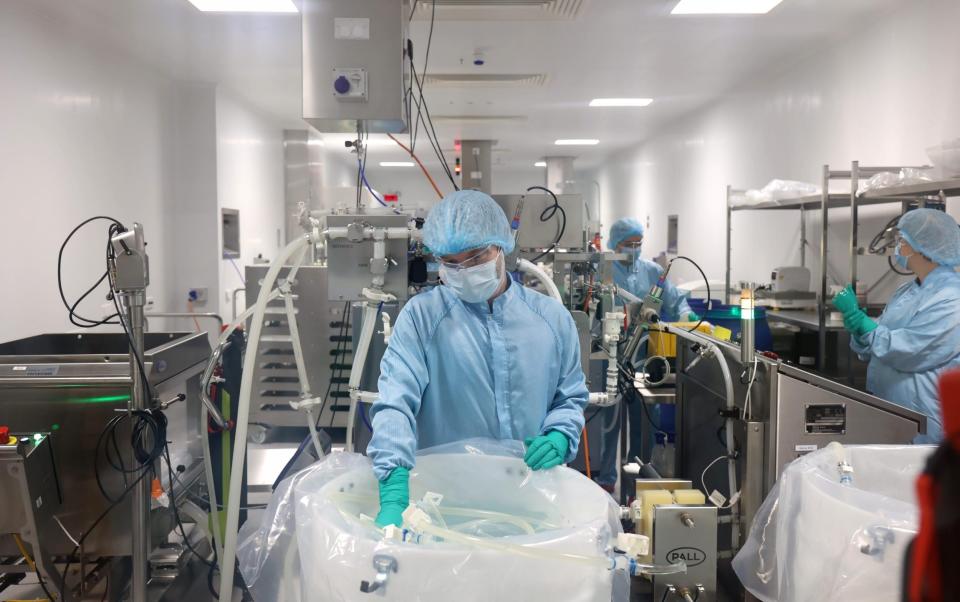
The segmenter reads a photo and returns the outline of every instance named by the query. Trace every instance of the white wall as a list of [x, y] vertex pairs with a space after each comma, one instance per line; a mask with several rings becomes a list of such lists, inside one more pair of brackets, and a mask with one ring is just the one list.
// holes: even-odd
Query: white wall
[[[850, 160], [859, 160], [863, 165], [922, 164], [927, 161], [924, 148], [960, 135], [960, 40], [954, 29], [960, 18], [960, 4], [954, 0], [918, 0], [878, 22], [864, 24], [847, 39], [796, 64], [777, 68], [735, 89], [706, 108], [665, 128], [639, 147], [611, 157], [603, 167], [583, 177], [597, 179], [603, 191], [605, 225], [626, 214], [652, 220], [644, 254], [651, 255], [665, 249], [667, 214], [680, 215], [679, 251], [696, 259], [713, 279], [724, 277], [725, 185], [760, 188], [773, 177], [820, 183], [822, 166], [828, 163], [836, 169], [849, 169]], [[768, 213], [734, 214], [733, 280], [768, 281], [772, 267], [799, 263], [799, 216], [794, 213]], [[831, 212], [830, 246], [837, 251], [830, 262], [846, 277], [849, 222], [843, 211]], [[865, 222], [859, 241], [864, 246], [882, 222], [897, 209], [891, 206]], [[884, 259], [869, 256], [860, 262], [869, 280], [887, 269]], [[810, 218], [808, 236], [819, 249], [818, 219]], [[695, 272], [684, 267], [678, 274], [680, 280], [694, 279]], [[950, 211], [958, 216], [956, 200]], [[808, 254], [808, 266], [817, 264]]]
[[[240, 210], [241, 257], [234, 261], [241, 271], [259, 255], [271, 261], [285, 243], [284, 173], [283, 168], [283, 129], [276, 123], [264, 118], [223, 90], [218, 90], [216, 97], [217, 198], [219, 207]], [[241, 277], [229, 260], [220, 259], [220, 292], [214, 305], [224, 317], [231, 317], [231, 290], [244, 286]], [[242, 310], [243, 304], [238, 303], [238, 311]], [[218, 237], [222, 239], [222, 232], [218, 229]]]
[[[164, 203], [171, 195], [169, 162], [172, 152], [171, 127], [176, 111], [175, 90], [170, 81], [155, 72], [99, 46], [96, 40], [82, 39], [55, 14], [44, 14], [44, 9], [25, 2], [0, 2], [0, 248], [4, 293], [0, 298], [0, 341], [70, 328], [56, 287], [56, 263], [59, 244], [74, 226], [92, 215], [110, 215], [127, 224], [140, 220], [155, 250], [166, 235]], [[82, 232], [67, 251], [64, 283], [68, 298], [75, 299], [104, 271], [105, 221]], [[171, 264], [162, 253], [151, 252], [151, 295], [159, 307], [170, 302]], [[99, 316], [104, 297], [101, 293], [80, 308], [90, 317]]]

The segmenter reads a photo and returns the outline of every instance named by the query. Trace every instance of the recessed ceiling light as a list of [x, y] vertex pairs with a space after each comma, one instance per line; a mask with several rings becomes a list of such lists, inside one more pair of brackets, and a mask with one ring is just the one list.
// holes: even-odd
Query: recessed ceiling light
[[649, 98], [598, 98], [590, 101], [589, 106], [594, 107], [643, 107], [647, 106], [653, 102], [653, 99]]
[[291, 0], [187, 0], [201, 12], [234, 12], [257, 13], [298, 13], [297, 9]]
[[559, 139], [555, 141], [555, 145], [572, 146], [590, 146], [599, 144], [600, 141], [596, 139]]
[[416, 164], [412, 162], [397, 162], [385, 161], [378, 164], [382, 167], [412, 167]]
[[764, 14], [769, 12], [783, 1], [781, 0], [680, 0], [671, 12], [675, 14]]
[[546, 167], [546, 162], [544, 161], [538, 161], [534, 163], [535, 168], [536, 167]]

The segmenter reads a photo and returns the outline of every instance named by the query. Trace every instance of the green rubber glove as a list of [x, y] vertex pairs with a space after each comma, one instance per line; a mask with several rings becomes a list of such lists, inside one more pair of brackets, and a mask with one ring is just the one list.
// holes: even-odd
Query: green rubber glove
[[378, 527], [382, 528], [392, 524], [398, 527], [402, 525], [402, 514], [409, 504], [409, 470], [404, 467], [395, 467], [386, 478], [379, 482], [380, 509], [375, 521]]
[[877, 323], [872, 319], [861, 309], [857, 309], [855, 312], [844, 316], [844, 325], [847, 330], [856, 336], [862, 336], [867, 334], [877, 328]]
[[556, 430], [552, 430], [541, 436], [526, 439], [527, 451], [524, 459], [527, 466], [534, 470], [545, 470], [563, 464], [569, 448], [569, 442], [566, 435]]
[[845, 288], [837, 293], [832, 300], [833, 305], [846, 317], [852, 314], [860, 309], [856, 298], [856, 294], [849, 283]]
[[701, 318], [698, 314], [692, 311], [688, 311], [686, 317], [686, 321], [691, 322], [699, 322]]

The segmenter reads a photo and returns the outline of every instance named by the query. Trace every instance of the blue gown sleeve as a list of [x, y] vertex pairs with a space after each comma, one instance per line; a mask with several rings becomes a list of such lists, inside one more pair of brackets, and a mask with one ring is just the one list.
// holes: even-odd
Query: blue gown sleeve
[[564, 434], [568, 439], [570, 444], [565, 462], [570, 462], [576, 457], [582, 430], [584, 426], [584, 410], [588, 402], [589, 395], [580, 361], [580, 346], [575, 324], [570, 314], [564, 311], [564, 317], [556, 334], [559, 346], [558, 358], [561, 363], [560, 375], [556, 390], [540, 431], [541, 435], [550, 430], [556, 430]]
[[859, 353], [862, 348], [865, 354], [903, 372], [924, 372], [941, 367], [956, 357], [960, 348], [960, 299], [952, 298], [947, 290], [924, 302], [912, 321], [905, 327], [891, 329], [880, 323], [876, 329], [862, 337], [855, 337], [856, 345], [851, 341], [852, 348]]
[[425, 351], [412, 314], [412, 306], [408, 305], [399, 315], [389, 344], [381, 362], [378, 384], [379, 394], [371, 409], [373, 433], [367, 448], [367, 454], [372, 459], [374, 473], [379, 480], [384, 480], [395, 467], [400, 466], [410, 469], [414, 468], [417, 445], [417, 416], [419, 412], [423, 393], [429, 382]]
[[681, 292], [668, 280], [664, 283], [663, 300], [663, 306], [667, 313], [677, 320], [683, 319], [685, 315], [691, 311], [687, 299], [687, 295]]

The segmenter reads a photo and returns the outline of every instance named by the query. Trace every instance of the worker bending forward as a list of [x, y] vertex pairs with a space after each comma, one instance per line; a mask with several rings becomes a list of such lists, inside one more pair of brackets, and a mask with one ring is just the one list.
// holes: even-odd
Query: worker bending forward
[[525, 463], [536, 471], [571, 461], [576, 454], [589, 395], [580, 361], [579, 339], [572, 317], [560, 302], [515, 283], [506, 275], [504, 254], [513, 251], [514, 243], [506, 216], [491, 197], [478, 191], [459, 191], [447, 196], [429, 213], [424, 228], [424, 242], [441, 263], [440, 275], [444, 285], [411, 298], [400, 313], [382, 361], [378, 400], [371, 406], [373, 433], [367, 451], [380, 484], [380, 510], [376, 520], [378, 526], [400, 525], [409, 500], [409, 472], [415, 465], [415, 450], [474, 437], [526, 441]]

